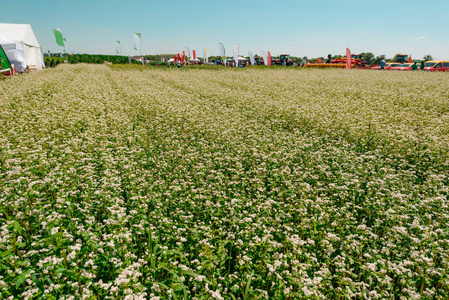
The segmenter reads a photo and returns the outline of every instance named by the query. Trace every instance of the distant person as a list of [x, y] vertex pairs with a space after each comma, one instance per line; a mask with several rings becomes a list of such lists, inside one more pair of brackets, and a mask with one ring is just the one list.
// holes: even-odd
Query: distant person
[[421, 61], [420, 70], [424, 70], [425, 64], [424, 66], [424, 61]]
[[418, 70], [418, 66], [416, 62], [415, 61], [411, 68], [414, 72], [415, 71]]
[[386, 61], [383, 59], [382, 58], [380, 65], [380, 69], [383, 70], [384, 70], [386, 65]]
[[167, 68], [170, 68], [170, 63], [171, 62], [167, 61]]
[[179, 60], [178, 59], [177, 66], [179, 69], [181, 66], [181, 64]]
[[360, 64], [361, 62], [361, 67], [364, 68], [368, 65], [368, 61], [366, 60], [365, 60], [362, 56], [361, 60]]

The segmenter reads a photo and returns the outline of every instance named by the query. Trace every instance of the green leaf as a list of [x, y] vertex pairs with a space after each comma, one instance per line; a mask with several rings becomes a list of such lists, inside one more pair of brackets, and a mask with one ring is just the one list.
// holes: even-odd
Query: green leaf
[[179, 271], [183, 274], [188, 275], [194, 277], [196, 277], [200, 275], [201, 274], [196, 273], [192, 271], [188, 271], [183, 270]]
[[13, 250], [8, 250], [10, 251], [0, 252], [0, 257], [3, 257], [8, 255], [12, 253]]
[[26, 271], [21, 274], [16, 278], [15, 283], [16, 288], [20, 288], [19, 287], [26, 279], [26, 275], [28, 275], [30, 273], [31, 269], [30, 269]]
[[171, 285], [173, 290], [177, 291], [181, 291], [182, 289], [182, 285], [180, 283], [176, 282]]
[[25, 280], [26, 279], [25, 276], [19, 275], [21, 276], [18, 276], [15, 282], [15, 284], [16, 288], [20, 288], [19, 287]]
[[[200, 274], [190, 271], [181, 270], [180, 272], [183, 274], [190, 276], [195, 277], [195, 278], [200, 275]], [[213, 283], [209, 280], [207, 278], [205, 279], [204, 280], [204, 281], [211, 285], [213, 285]]]
[[54, 234], [49, 237], [50, 239], [54, 239], [63, 237], [63, 233], [61, 232], [57, 232], [59, 233]]
[[24, 260], [26, 261], [17, 261], [17, 263], [19, 266], [23, 266], [27, 265], [30, 261], [28, 260]]
[[154, 282], [154, 284], [156, 284], [166, 289], [167, 290], [171, 289], [166, 285], [160, 282]]
[[17, 221], [14, 221], [14, 226], [13, 224], [15, 231], [16, 229], [21, 236], [22, 233], [22, 228], [21, 224]]
[[245, 289], [244, 300], [248, 299], [249, 295], [248, 297], [249, 294], [252, 277], [252, 273], [249, 278]]
[[44, 290], [42, 282], [37, 278], [36, 274], [35, 272], [32, 276], [32, 278], [37, 287], [41, 290]]

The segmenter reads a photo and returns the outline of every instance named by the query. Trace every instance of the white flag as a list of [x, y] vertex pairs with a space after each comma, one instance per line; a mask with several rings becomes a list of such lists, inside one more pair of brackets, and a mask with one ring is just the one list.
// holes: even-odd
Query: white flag
[[191, 57], [190, 50], [187, 46], [185, 49], [185, 52], [187, 60], [189, 60]]
[[251, 65], [255, 66], [254, 65], [256, 64], [254, 56], [252, 52], [250, 51], [248, 51], [248, 54], [250, 59]]
[[261, 51], [264, 62], [264, 64], [268, 66], [268, 57], [266, 52], [262, 50]]
[[116, 54], [121, 54], [121, 48], [120, 41], [116, 41], [115, 44]]
[[239, 51], [239, 44], [237, 43], [236, 42], [233, 46], [233, 57], [235, 62], [235, 66], [238, 67], [238, 63]]
[[223, 44], [221, 43], [218, 44], [220, 52], [220, 53], [224, 66], [226, 66], [226, 57], [225, 48]]
[[141, 50], [141, 33], [133, 33], [134, 46], [134, 50]]

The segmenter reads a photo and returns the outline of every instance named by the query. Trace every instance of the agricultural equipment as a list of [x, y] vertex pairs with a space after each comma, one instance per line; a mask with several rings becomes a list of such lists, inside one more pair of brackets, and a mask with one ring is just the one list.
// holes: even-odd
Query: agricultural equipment
[[[357, 64], [355, 65], [360, 65], [362, 60], [361, 58], [361, 54], [352, 54], [351, 57], [351, 63], [352, 65]], [[336, 59], [335, 59], [331, 61], [331, 63], [336, 64], [340, 63], [345, 64], [346, 64], [346, 57], [341, 57]]]
[[[328, 63], [311, 63], [306, 65], [306, 67], [319, 68], [346, 68], [346, 57], [342, 57], [332, 60], [328, 59]], [[371, 68], [367, 65], [367, 61], [363, 59], [362, 58], [361, 54], [352, 54], [351, 57], [351, 64], [352, 68], [358, 68], [367, 69]]]
[[274, 65], [282, 65], [291, 66], [295, 63], [290, 59], [290, 55], [288, 54], [282, 54], [278, 57], [280, 58], [275, 58], [271, 60], [271, 64]]
[[[367, 61], [363, 59], [361, 54], [352, 54], [351, 57], [351, 63], [352, 67], [360, 68], [365, 69], [370, 69], [370, 66], [369, 66]], [[333, 64], [346, 64], [346, 57], [340, 57], [342, 58], [335, 59], [330, 62]]]
[[256, 64], [257, 65], [264, 65], [263, 57], [257, 56], [254, 57]]
[[395, 62], [403, 63], [407, 63], [409, 62], [408, 57], [408, 55], [402, 54], [396, 54], [392, 61]]

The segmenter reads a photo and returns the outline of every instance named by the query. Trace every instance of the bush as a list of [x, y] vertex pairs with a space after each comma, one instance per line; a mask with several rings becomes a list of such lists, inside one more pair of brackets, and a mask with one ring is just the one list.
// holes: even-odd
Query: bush
[[62, 57], [44, 57], [44, 62], [46, 67], [55, 67], [60, 64], [64, 62], [64, 58]]

